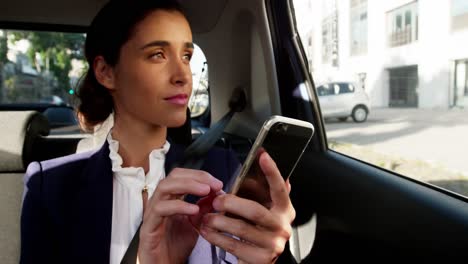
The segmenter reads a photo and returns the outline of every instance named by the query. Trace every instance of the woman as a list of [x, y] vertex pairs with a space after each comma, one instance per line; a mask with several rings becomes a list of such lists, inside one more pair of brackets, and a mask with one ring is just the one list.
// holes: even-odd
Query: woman
[[[101, 149], [95, 152], [82, 153], [30, 165], [25, 176], [26, 190], [21, 220], [22, 236], [21, 263], [119, 263], [142, 220], [138, 255], [139, 263], [206, 263], [213, 259], [209, 243], [229, 252], [228, 256], [219, 256], [225, 260], [252, 263], [272, 263], [283, 250], [290, 233], [294, 210], [289, 199], [290, 185], [283, 180], [273, 160], [265, 153], [260, 159], [260, 164], [267, 177], [272, 195], [273, 205], [269, 210], [256, 202], [223, 193], [223, 181], [233, 176], [237, 163], [232, 153], [218, 149], [211, 150], [202, 170], [176, 169], [166, 172], [182, 152], [180, 147], [167, 141], [167, 128], [182, 126], [186, 120], [186, 109], [192, 86], [192, 77], [189, 63], [193, 52], [192, 33], [186, 18], [175, 1], [130, 1], [120, 0], [109, 2], [94, 19], [87, 35], [85, 51], [89, 69], [79, 91], [80, 100], [79, 113], [88, 130], [101, 123], [113, 112], [114, 125]], [[198, 204], [190, 204], [180, 198], [187, 194], [203, 197]], [[224, 213], [240, 216], [248, 221], [227, 217]]]

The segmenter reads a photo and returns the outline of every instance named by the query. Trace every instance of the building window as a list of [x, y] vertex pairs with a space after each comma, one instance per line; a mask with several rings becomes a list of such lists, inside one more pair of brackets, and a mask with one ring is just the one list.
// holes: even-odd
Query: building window
[[400, 67], [389, 69], [390, 98], [389, 105], [391, 107], [418, 107], [418, 96], [417, 92], [418, 84], [418, 66], [406, 66], [404, 67]]
[[358, 73], [357, 76], [358, 82], [357, 82], [360, 87], [364, 90], [366, 89], [366, 82], [367, 74], [365, 73]]
[[390, 47], [394, 47], [403, 45], [408, 44], [418, 39], [418, 2], [414, 2], [391, 11], [387, 13], [387, 20], [389, 39], [388, 39]]
[[367, 0], [351, 0], [350, 15], [350, 25], [351, 29], [350, 30], [351, 34], [350, 39], [351, 43], [350, 52], [351, 55], [358, 55], [367, 53], [367, 34], [368, 30], [367, 9]]
[[453, 106], [457, 106], [463, 108], [468, 108], [468, 60], [466, 59], [464, 60], [459, 60], [455, 61], [455, 84], [453, 92], [452, 91], [453, 97]]
[[452, 24], [452, 30], [460, 30], [458, 29], [468, 28], [468, 1], [464, 0], [452, 0], [451, 2]]
[[322, 59], [323, 63], [331, 63], [334, 67], [338, 67], [338, 12], [336, 6], [336, 1], [328, 1], [324, 1], [324, 16], [322, 20]]

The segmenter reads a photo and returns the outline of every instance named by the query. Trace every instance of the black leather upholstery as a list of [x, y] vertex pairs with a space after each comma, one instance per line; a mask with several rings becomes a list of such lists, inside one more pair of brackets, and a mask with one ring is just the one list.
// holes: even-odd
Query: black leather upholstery
[[47, 148], [36, 149], [36, 145], [37, 140], [50, 134], [50, 130], [49, 123], [44, 115], [38, 112], [29, 118], [25, 132], [24, 144], [23, 145], [22, 157], [24, 168], [26, 168], [30, 162], [35, 160], [36, 153], [44, 151], [46, 152], [49, 151]]

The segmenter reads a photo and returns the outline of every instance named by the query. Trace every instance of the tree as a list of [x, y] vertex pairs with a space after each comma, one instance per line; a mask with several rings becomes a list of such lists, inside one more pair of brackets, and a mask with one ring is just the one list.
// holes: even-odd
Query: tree
[[3, 72], [4, 65], [8, 62], [7, 54], [8, 50], [8, 44], [7, 46], [8, 41], [7, 36], [7, 31], [5, 30], [0, 30], [1, 31], [0, 38], [0, 103], [3, 99], [3, 91], [4, 87]]
[[59, 94], [67, 92], [70, 88], [70, 84], [69, 73], [72, 68], [71, 60], [73, 59], [84, 60], [83, 48], [85, 40], [85, 35], [83, 34], [55, 32], [31, 31], [12, 31], [13, 41], [18, 41], [22, 39], [27, 39], [31, 44], [27, 54], [31, 62], [36, 68], [38, 72], [45, 76], [49, 73], [52, 73], [58, 85], [57, 84], [56, 90]]
[[7, 42], [7, 31], [5, 30], [0, 30], [0, 63], [4, 64], [8, 61], [7, 56], [8, 49]]

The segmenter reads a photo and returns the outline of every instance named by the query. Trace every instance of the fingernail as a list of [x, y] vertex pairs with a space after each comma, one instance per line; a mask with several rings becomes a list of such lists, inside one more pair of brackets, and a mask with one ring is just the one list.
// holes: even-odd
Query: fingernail
[[219, 198], [219, 197], [220, 196], [216, 197], [213, 201], [212, 205], [215, 210], [220, 211], [221, 209], [221, 202]]
[[223, 184], [223, 182], [215, 178], [214, 177], [213, 181], [212, 181], [215, 186], [219, 188], [222, 188]]
[[263, 159], [271, 160], [271, 158], [267, 152], [264, 152], [260, 155], [263, 155], [261, 157], [265, 158]]

